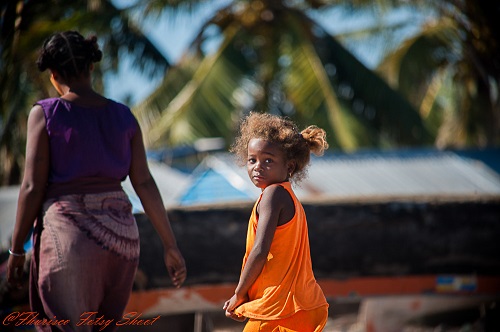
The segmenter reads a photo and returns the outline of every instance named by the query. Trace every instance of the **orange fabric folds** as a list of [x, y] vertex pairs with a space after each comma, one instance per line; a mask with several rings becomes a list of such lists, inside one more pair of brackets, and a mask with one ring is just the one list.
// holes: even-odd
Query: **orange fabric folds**
[[[295, 204], [295, 215], [292, 220], [285, 224], [277, 227], [267, 260], [261, 273], [249, 290], [249, 302], [243, 304], [235, 310], [236, 314], [254, 319], [271, 320], [282, 319], [290, 316], [301, 310], [310, 310], [328, 305], [324, 295], [313, 274], [309, 243], [306, 215], [302, 206], [296, 197], [289, 182], [280, 183], [290, 194]], [[256, 208], [261, 199], [260, 196], [254, 206], [249, 222], [247, 234], [246, 251], [243, 261], [243, 267], [246, 263], [247, 258], [253, 246], [258, 222]]]
[[289, 317], [276, 320], [260, 320], [250, 319], [245, 326], [243, 332], [322, 332], [327, 322], [328, 314], [328, 307], [323, 306], [314, 310], [304, 311], [300, 311]]

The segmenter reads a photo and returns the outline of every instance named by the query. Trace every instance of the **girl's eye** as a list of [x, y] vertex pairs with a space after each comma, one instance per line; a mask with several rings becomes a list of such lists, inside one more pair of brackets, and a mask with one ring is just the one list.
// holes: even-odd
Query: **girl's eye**
[[271, 159], [266, 159], [265, 162], [267, 163], [271, 163], [274, 161]]
[[250, 164], [255, 163], [255, 159], [251, 158], [249, 160], [248, 158], [248, 163], [252, 163]]

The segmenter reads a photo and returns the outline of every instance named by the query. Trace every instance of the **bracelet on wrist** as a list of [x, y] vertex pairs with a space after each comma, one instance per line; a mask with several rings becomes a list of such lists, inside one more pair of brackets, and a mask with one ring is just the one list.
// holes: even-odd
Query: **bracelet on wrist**
[[8, 249], [9, 254], [16, 257], [20, 257], [25, 256], [25, 252], [21, 253], [18, 253], [14, 252], [10, 249]]

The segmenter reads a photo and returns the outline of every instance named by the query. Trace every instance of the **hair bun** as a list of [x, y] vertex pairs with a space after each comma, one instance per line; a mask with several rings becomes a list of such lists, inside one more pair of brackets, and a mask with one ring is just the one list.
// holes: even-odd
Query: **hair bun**
[[326, 131], [314, 125], [311, 125], [302, 131], [301, 134], [304, 139], [307, 143], [309, 147], [311, 152], [318, 156], [322, 156], [324, 152], [329, 146], [326, 139]]
[[49, 68], [50, 68], [50, 56], [46, 51], [42, 51], [40, 54], [38, 59], [36, 63], [39, 70], [40, 71], [42, 72]]
[[89, 59], [93, 62], [99, 62], [102, 58], [102, 52], [99, 48], [97, 41], [97, 37], [95, 36], [90, 36], [90, 37], [86, 39], [86, 44], [88, 48]]

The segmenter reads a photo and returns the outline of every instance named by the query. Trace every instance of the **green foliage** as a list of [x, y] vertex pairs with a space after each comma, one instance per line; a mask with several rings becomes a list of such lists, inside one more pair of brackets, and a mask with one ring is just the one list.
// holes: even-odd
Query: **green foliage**
[[124, 51], [134, 58], [134, 63], [144, 72], [151, 75], [165, 72], [169, 64], [163, 56], [143, 34], [133, 21], [129, 19], [126, 11], [117, 9], [111, 2], [102, 0], [61, 2], [56, 0], [35, 0], [31, 1], [7, 0], [1, 3], [0, 38], [1, 52], [0, 69], [0, 186], [19, 183], [24, 159], [27, 116], [32, 104], [37, 100], [56, 95], [48, 79], [48, 74], [40, 74], [35, 65], [39, 48], [47, 37], [56, 31], [77, 30], [84, 35], [96, 34], [103, 47], [105, 57], [95, 72], [95, 87], [102, 91], [102, 72], [117, 69], [119, 54]]
[[419, 34], [409, 39], [393, 52], [387, 56], [379, 68], [380, 73], [387, 77], [392, 86], [406, 96], [417, 109], [435, 138], [435, 145], [441, 148], [452, 147], [475, 147], [498, 146], [500, 142], [500, 102], [499, 95], [500, 73], [500, 56], [498, 20], [499, 8], [486, 1], [473, 1], [455, 2], [441, 1], [440, 15], [423, 27]]
[[[251, 110], [274, 113], [289, 116], [303, 126], [314, 124], [326, 128], [332, 148], [350, 151], [362, 147], [389, 147], [428, 144], [432, 141], [417, 112], [399, 93], [390, 88], [384, 80], [363, 65], [333, 37], [329, 35], [306, 15], [305, 11], [278, 1], [267, 3], [258, 1], [238, 1], [219, 11], [203, 29], [218, 30], [223, 41], [215, 54], [204, 55], [197, 52], [182, 61], [168, 72], [163, 83], [150, 98], [136, 107], [135, 111], [145, 132], [150, 148], [193, 142], [198, 138], [219, 136], [225, 138], [227, 145], [231, 144], [239, 119]], [[204, 38], [196, 38], [190, 50], [201, 50]], [[192, 73], [192, 77], [183, 76], [179, 79], [175, 79], [179, 72]], [[195, 70], [190, 70], [192, 61], [199, 64]], [[174, 96], [170, 91], [179, 91]]]
[[[166, 74], [158, 89], [134, 109], [150, 147], [162, 147], [195, 142], [197, 138], [221, 136], [230, 144], [240, 118], [252, 109], [290, 116], [302, 126], [316, 124], [326, 129], [331, 148], [349, 151], [365, 147], [384, 148], [434, 144], [440, 147], [456, 147], [498, 145], [500, 141], [500, 85], [499, 7], [489, 0], [437, 1], [359, 0], [355, 1], [333, 0], [274, 1], [248, 0], [229, 1], [203, 27], [179, 63], [171, 65], [140, 30], [137, 20], [169, 10], [173, 13], [213, 5], [216, 1], [138, 0], [129, 8], [117, 9], [110, 0], [62, 2], [58, 0], [4, 0], [0, 6], [0, 185], [19, 183], [23, 164], [27, 113], [36, 100], [56, 95], [46, 75], [40, 75], [35, 66], [37, 51], [43, 40], [55, 31], [77, 29], [85, 35], [96, 34], [106, 55], [96, 71], [95, 87], [102, 92], [102, 74], [116, 69], [122, 55], [130, 56], [135, 66], [147, 76]], [[407, 6], [415, 10], [432, 8], [434, 14], [418, 33], [402, 43], [382, 61], [376, 73], [364, 66], [345, 47], [345, 40], [402, 29], [407, 24], [387, 25], [380, 20], [378, 26], [361, 28], [342, 36], [331, 36], [306, 15], [312, 10], [323, 10], [340, 6], [354, 15], [360, 10], [379, 15], [395, 8]], [[215, 39], [222, 41], [214, 54], [204, 54], [204, 44]]]

